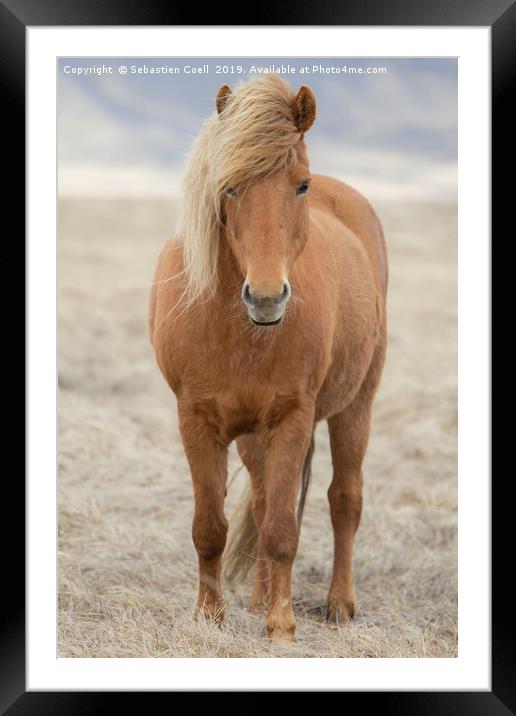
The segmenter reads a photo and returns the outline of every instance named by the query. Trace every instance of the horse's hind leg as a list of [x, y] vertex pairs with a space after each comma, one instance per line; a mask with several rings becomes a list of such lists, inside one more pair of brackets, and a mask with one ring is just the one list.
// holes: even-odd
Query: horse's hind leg
[[333, 478], [328, 493], [332, 523], [334, 532], [334, 561], [332, 582], [328, 598], [327, 615], [328, 621], [335, 622], [347, 621], [353, 617], [355, 609], [355, 598], [352, 580], [352, 556], [355, 533], [359, 525], [362, 508], [362, 463], [366, 448], [369, 425], [364, 415], [357, 423], [348, 412], [344, 411], [328, 420], [333, 466]]
[[256, 563], [255, 582], [250, 604], [251, 608], [258, 608], [266, 605], [269, 589], [268, 565], [263, 543], [260, 537], [261, 525], [265, 515], [265, 448], [261, 439], [253, 434], [245, 434], [236, 439], [237, 447], [240, 456], [250, 476], [252, 487], [252, 508], [253, 518], [258, 534], [258, 541]]
[[333, 577], [328, 597], [327, 618], [329, 622], [339, 623], [353, 619], [355, 608], [355, 597], [352, 578], [352, 557], [355, 534], [360, 521], [362, 509], [362, 466], [366, 451], [369, 436], [372, 402], [383, 364], [383, 351], [379, 351], [357, 396], [346, 409], [328, 420], [333, 468], [333, 479], [328, 490], [331, 516], [334, 533], [334, 556]]

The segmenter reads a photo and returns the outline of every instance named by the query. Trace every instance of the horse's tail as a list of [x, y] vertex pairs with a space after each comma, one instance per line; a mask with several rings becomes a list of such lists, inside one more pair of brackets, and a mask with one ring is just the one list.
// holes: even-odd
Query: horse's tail
[[[252, 511], [252, 490], [249, 482], [231, 520], [229, 536], [224, 555], [225, 571], [224, 569], [226, 579], [231, 582], [243, 581], [256, 561], [258, 541], [258, 533], [254, 523]], [[311, 466], [314, 450], [314, 434], [312, 433], [310, 444], [302, 468], [301, 485], [297, 513], [298, 528], [300, 528], [311, 476]]]
[[300, 530], [306, 500], [311, 478], [312, 471], [311, 470], [312, 460], [315, 446], [314, 435], [314, 430], [312, 433], [310, 444], [302, 467], [301, 486], [297, 512], [297, 517], [298, 527]]
[[226, 579], [231, 582], [242, 581], [247, 575], [256, 558], [257, 553], [258, 533], [255, 526], [252, 511], [252, 490], [249, 482], [230, 521], [230, 527], [228, 539], [223, 558], [224, 562], [224, 571]]

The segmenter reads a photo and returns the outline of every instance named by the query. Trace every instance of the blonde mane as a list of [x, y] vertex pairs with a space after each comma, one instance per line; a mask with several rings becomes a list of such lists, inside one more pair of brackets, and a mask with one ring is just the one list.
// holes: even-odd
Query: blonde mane
[[292, 156], [294, 146], [301, 136], [294, 123], [292, 104], [295, 95], [291, 87], [274, 74], [267, 74], [237, 87], [229, 96], [223, 111], [219, 116], [216, 112], [205, 123], [190, 155], [183, 183], [183, 195], [177, 230], [183, 249], [188, 301], [192, 302], [206, 292], [215, 292], [217, 285], [217, 266], [221, 226], [222, 202], [225, 190], [229, 187], [242, 191], [253, 182], [265, 177], [286, 165]]

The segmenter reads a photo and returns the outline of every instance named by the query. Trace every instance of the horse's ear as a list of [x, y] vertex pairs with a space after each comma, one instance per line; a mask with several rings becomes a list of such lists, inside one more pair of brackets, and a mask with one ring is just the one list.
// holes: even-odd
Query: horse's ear
[[316, 102], [315, 95], [309, 86], [302, 85], [292, 102], [292, 106], [295, 124], [299, 132], [303, 135], [313, 125], [316, 115]]
[[216, 106], [218, 114], [220, 115], [224, 109], [228, 98], [232, 93], [231, 89], [228, 85], [224, 84], [219, 89], [216, 96]]

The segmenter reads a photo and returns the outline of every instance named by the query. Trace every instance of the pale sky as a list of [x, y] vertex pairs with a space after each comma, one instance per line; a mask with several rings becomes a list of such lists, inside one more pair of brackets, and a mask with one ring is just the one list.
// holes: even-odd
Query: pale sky
[[[293, 71], [280, 74], [295, 89], [302, 84], [310, 85], [317, 97], [317, 121], [306, 136], [312, 171], [334, 176], [351, 184], [371, 199], [456, 199], [457, 176], [457, 59], [307, 58], [170, 58], [60, 58], [58, 65], [58, 175], [60, 195], [105, 196], [175, 196], [179, 193], [185, 158], [206, 117], [214, 111], [214, 97], [220, 84], [234, 85], [249, 78], [251, 68], [280, 66]], [[179, 74], [142, 72], [162, 66], [179, 69]], [[216, 74], [216, 65], [236, 68], [234, 74]], [[185, 66], [206, 68], [208, 73], [186, 73]], [[386, 73], [366, 73], [366, 68], [386, 68]], [[351, 74], [349, 68], [363, 68], [362, 74]], [[342, 69], [340, 73], [323, 72], [330, 67]], [[127, 74], [121, 74], [119, 67], [127, 67]], [[133, 73], [130, 68], [140, 68], [142, 73]], [[113, 70], [106, 74], [101, 66]]]

